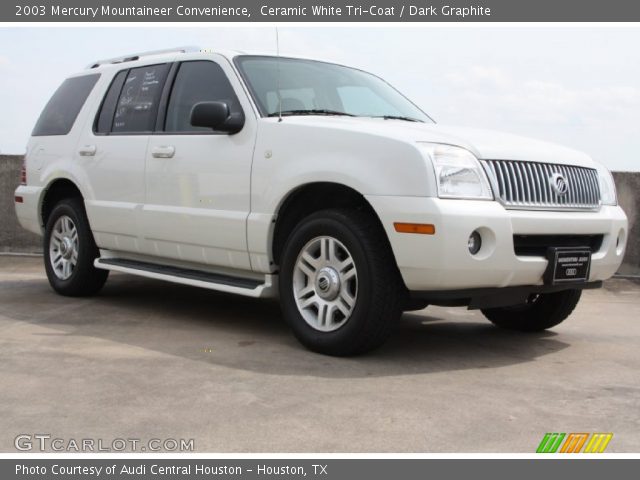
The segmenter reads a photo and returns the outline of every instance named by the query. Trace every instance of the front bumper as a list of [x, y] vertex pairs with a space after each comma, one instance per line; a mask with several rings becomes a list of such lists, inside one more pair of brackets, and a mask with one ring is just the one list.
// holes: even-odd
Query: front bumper
[[[623, 260], [628, 228], [626, 215], [619, 206], [603, 206], [598, 212], [542, 211], [508, 210], [495, 201], [450, 200], [426, 197], [366, 196], [378, 215], [388, 235], [398, 266], [407, 288], [411, 291], [448, 291], [470, 289], [541, 285], [548, 262], [543, 256], [517, 256], [514, 249], [513, 235], [604, 235], [599, 251], [593, 251], [589, 282], [603, 281], [614, 275]], [[395, 232], [394, 222], [435, 224], [435, 235], [427, 235]], [[475, 229], [482, 234], [482, 249], [475, 255], [470, 255], [468, 248], [468, 238]]]

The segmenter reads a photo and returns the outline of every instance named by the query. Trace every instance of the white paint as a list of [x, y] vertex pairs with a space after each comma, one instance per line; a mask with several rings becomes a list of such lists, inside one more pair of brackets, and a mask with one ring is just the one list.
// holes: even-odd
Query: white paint
[[[273, 220], [288, 193], [310, 182], [333, 182], [348, 186], [366, 197], [383, 224], [407, 288], [417, 290], [438, 290], [539, 284], [547, 263], [544, 258], [514, 256], [512, 234], [552, 234], [585, 233], [606, 235], [601, 249], [592, 256], [591, 281], [612, 277], [622, 261], [624, 248], [616, 248], [618, 233], [627, 229], [627, 218], [618, 206], [604, 206], [596, 212], [562, 212], [505, 210], [497, 201], [446, 200], [437, 198], [434, 171], [419, 142], [443, 143], [465, 147], [479, 158], [539, 161], [602, 168], [586, 155], [565, 147], [493, 131], [380, 119], [319, 116], [260, 118], [231, 62], [232, 54], [187, 54], [148, 58], [126, 64], [133, 67], [177, 59], [215, 60], [225, 69], [245, 112], [246, 126], [236, 135], [161, 135], [95, 136], [91, 127], [107, 86], [121, 65], [103, 66], [90, 71], [103, 74], [83, 108], [70, 135], [62, 137], [33, 137], [27, 151], [45, 150], [43, 169], [37, 170], [27, 155], [28, 187], [18, 187], [17, 194], [24, 197], [24, 203], [15, 205], [19, 220], [24, 227], [40, 233], [38, 216], [42, 193], [53, 179], [63, 177], [74, 181], [83, 193], [89, 219], [98, 245], [107, 255], [133, 258], [140, 255], [176, 266], [263, 275], [266, 282], [275, 271], [270, 250]], [[436, 235], [397, 234], [393, 222], [433, 223], [436, 227]], [[486, 233], [484, 250], [474, 258], [467, 251], [468, 234], [477, 229]], [[160, 147], [173, 147], [173, 157], [155, 158], [151, 152]], [[80, 156], [78, 146], [95, 145], [95, 156]], [[274, 293], [269, 287], [259, 294]], [[208, 288], [225, 288], [209, 284]]]

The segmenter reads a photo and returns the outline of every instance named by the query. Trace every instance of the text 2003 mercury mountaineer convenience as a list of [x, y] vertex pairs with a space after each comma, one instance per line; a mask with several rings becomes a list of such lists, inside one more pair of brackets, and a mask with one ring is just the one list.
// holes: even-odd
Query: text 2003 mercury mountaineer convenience
[[15, 191], [16, 211], [23, 226], [44, 236], [45, 267], [52, 287], [62, 295], [86, 295], [98, 292], [112, 270], [255, 297], [280, 296], [283, 314], [298, 339], [312, 350], [334, 355], [358, 354], [383, 344], [402, 312], [433, 304], [478, 308], [497, 326], [527, 331], [552, 328], [571, 314], [584, 288], [595, 288], [615, 273], [624, 255], [628, 221], [617, 203], [614, 183], [608, 170], [582, 153], [551, 144], [502, 133], [435, 124], [424, 112], [380, 78], [353, 68], [313, 60], [178, 49], [98, 61], [66, 80], [45, 107], [29, 141], [21, 186]]

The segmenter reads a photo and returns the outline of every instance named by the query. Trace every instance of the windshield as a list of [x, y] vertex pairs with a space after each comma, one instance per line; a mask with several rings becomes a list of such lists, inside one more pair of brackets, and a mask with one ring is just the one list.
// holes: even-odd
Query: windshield
[[380, 78], [360, 70], [318, 61], [262, 56], [238, 56], [235, 61], [260, 111], [263, 116], [278, 116], [281, 108], [283, 115], [343, 115], [388, 118], [393, 118], [432, 123], [429, 117], [400, 93]]

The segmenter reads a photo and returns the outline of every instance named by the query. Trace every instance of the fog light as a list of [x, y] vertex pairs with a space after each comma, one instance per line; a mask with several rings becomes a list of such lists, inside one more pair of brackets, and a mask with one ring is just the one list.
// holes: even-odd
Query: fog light
[[482, 242], [481, 235], [476, 231], [474, 231], [470, 236], [468, 240], [468, 246], [469, 252], [473, 255], [477, 254], [480, 250], [482, 246]]

